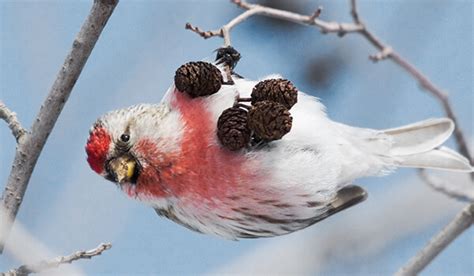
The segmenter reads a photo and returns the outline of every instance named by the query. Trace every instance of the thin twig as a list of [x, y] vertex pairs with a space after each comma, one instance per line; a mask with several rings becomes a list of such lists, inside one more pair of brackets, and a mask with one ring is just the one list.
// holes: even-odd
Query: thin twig
[[[104, 27], [118, 2], [118, 0], [95, 0], [93, 4], [90, 12], [76, 38], [73, 43], [72, 48], [58, 74], [56, 79], [35, 120], [32, 126], [29, 134], [25, 134], [18, 145], [10, 174], [1, 201], [7, 216], [6, 222], [1, 224], [0, 233], [0, 237], [6, 239], [10, 231], [21, 204], [31, 176], [39, 156], [45, 143], [55, 124], [86, 62]], [[5, 240], [0, 240], [0, 254], [3, 250]]]
[[323, 9], [320, 5], [313, 13], [309, 18], [308, 23], [311, 24], [312, 24], [312, 21], [313, 23], [315, 19], [319, 18], [322, 12]]
[[8, 108], [1, 100], [0, 102], [0, 119], [4, 120], [8, 125], [11, 131], [17, 142], [19, 142], [22, 137], [26, 132], [26, 131], [22, 126], [15, 113]]
[[202, 37], [206, 39], [211, 37], [218, 36], [222, 37], [224, 40], [224, 47], [231, 46], [230, 35], [230, 30], [237, 25], [241, 23], [248, 18], [260, 12], [260, 9], [256, 8], [251, 9], [246, 11], [235, 18], [225, 25], [219, 29], [210, 31], [203, 31], [189, 23], [186, 23], [186, 28], [198, 34]]
[[224, 47], [231, 46], [230, 37], [230, 30], [253, 15], [262, 15], [292, 22], [304, 25], [315, 26], [323, 33], [337, 33], [341, 36], [347, 33], [362, 31], [363, 26], [358, 24], [346, 23], [330, 22], [321, 20], [318, 18], [323, 8], [318, 8], [312, 15], [302, 15], [297, 13], [276, 9], [255, 4], [250, 4], [245, 1], [235, 0], [230, 0], [236, 5], [246, 10], [219, 29], [210, 31], [203, 31], [197, 27], [194, 26], [189, 23], [186, 24], [186, 29], [189, 29], [194, 32], [205, 38], [208, 38], [218, 36], [224, 38]]
[[309, 16], [250, 3], [242, 0], [232, 0], [230, 1], [246, 11], [241, 14], [217, 30], [209, 31], [203, 31], [187, 22], [187, 29], [189, 29], [205, 38], [218, 36], [224, 38], [224, 46], [230, 46], [230, 30], [250, 17], [254, 15], [261, 15], [269, 17], [276, 18], [304, 25], [313, 26], [317, 28], [323, 33], [336, 33], [340, 36], [350, 33], [357, 33], [361, 35], [371, 43], [379, 52], [368, 57], [374, 61], [378, 61], [386, 59], [391, 59], [417, 80], [422, 88], [434, 96], [441, 104], [447, 116], [455, 123], [456, 127], [454, 133], [459, 151], [473, 164], [473, 160], [471, 155], [467, 146], [466, 140], [460, 128], [456, 117], [445, 93], [415, 67], [400, 55], [390, 46], [383, 42], [368, 29], [361, 19], [358, 12], [356, 0], [351, 0], [351, 15], [354, 23], [346, 23], [332, 22], [321, 20], [313, 14]]
[[198, 27], [191, 25], [193, 24], [187, 23], [185, 25], [185, 29], [188, 29], [198, 34], [205, 39], [207, 39], [214, 36], [218, 36], [223, 37], [222, 29], [211, 31], [204, 31], [202, 30]]
[[375, 62], [381, 61], [385, 59], [390, 58], [391, 54], [393, 53], [393, 49], [391, 47], [387, 47], [383, 49], [381, 49], [383, 50], [375, 54], [369, 56], [370, 59]]
[[4, 273], [0, 273], [0, 276], [13, 276], [28, 275], [34, 273], [39, 273], [49, 269], [56, 268], [63, 264], [69, 264], [76, 260], [85, 259], [90, 259], [93, 257], [100, 255], [105, 251], [111, 248], [113, 246], [109, 243], [103, 243], [95, 248], [87, 251], [78, 251], [70, 255], [66, 256], [60, 256], [55, 258], [51, 260], [42, 261], [38, 263], [29, 265], [23, 265], [15, 269], [10, 270]]
[[351, 0], [351, 15], [355, 23], [360, 24], [362, 23], [359, 17], [358, 13], [356, 0]]
[[423, 250], [422, 250], [414, 257], [410, 260], [408, 264], [399, 270], [395, 275], [416, 275], [420, 272], [441, 252], [457, 237], [474, 223], [474, 204], [471, 204], [466, 207], [443, 229], [434, 237], [430, 240]]

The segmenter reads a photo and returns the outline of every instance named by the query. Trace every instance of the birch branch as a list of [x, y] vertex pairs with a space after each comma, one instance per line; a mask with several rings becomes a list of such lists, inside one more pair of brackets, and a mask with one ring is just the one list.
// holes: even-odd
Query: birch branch
[[[104, 27], [118, 2], [118, 0], [94, 0], [91, 10], [73, 43], [72, 48], [66, 58], [48, 95], [41, 107], [29, 133], [25, 133], [23, 138], [19, 141], [11, 170], [6, 187], [1, 199], [2, 204], [7, 216], [6, 221], [0, 229], [0, 236], [6, 240], [21, 204], [31, 176], [39, 156], [45, 143], [55, 124], [86, 62]], [[5, 240], [0, 240], [0, 254], [3, 250]]]
[[441, 104], [447, 116], [455, 123], [456, 127], [454, 133], [459, 151], [473, 164], [473, 160], [468, 148], [465, 137], [459, 125], [446, 93], [438, 87], [419, 70], [394, 50], [391, 46], [386, 44], [369, 30], [362, 20], [358, 12], [356, 0], [351, 0], [351, 15], [354, 23], [343, 23], [326, 21], [319, 19], [321, 8], [319, 8], [311, 15], [305, 15], [255, 4], [251, 4], [243, 0], [232, 0], [230, 1], [246, 11], [244, 12], [217, 30], [208, 31], [204, 31], [190, 23], [186, 23], [186, 28], [198, 34], [205, 39], [218, 36], [224, 38], [224, 47], [231, 45], [230, 32], [233, 28], [253, 15], [260, 15], [279, 19], [317, 28], [324, 34], [331, 33], [335, 33], [341, 36], [350, 33], [356, 33], [361, 35], [373, 45], [379, 52], [368, 57], [374, 62], [389, 59], [393, 61], [413, 77], [420, 85], [420, 87], [436, 98]]
[[429, 241], [427, 245], [415, 256], [410, 260], [408, 264], [399, 270], [395, 275], [416, 275], [420, 272], [441, 252], [455, 239], [464, 231], [470, 227], [474, 222], [474, 204], [470, 204], [461, 211], [445, 228]]
[[18, 144], [20, 140], [20, 139], [26, 132], [26, 131], [21, 125], [16, 115], [16, 113], [12, 112], [1, 100], [0, 102], [0, 119], [4, 120], [8, 125], [11, 131], [17, 142]]
[[39, 273], [49, 269], [56, 268], [61, 265], [65, 264], [69, 264], [75, 261], [82, 259], [90, 259], [93, 257], [100, 255], [105, 251], [111, 248], [113, 246], [109, 243], [103, 243], [95, 248], [87, 251], [78, 251], [70, 255], [66, 256], [60, 256], [53, 259], [52, 260], [42, 261], [38, 263], [29, 265], [23, 265], [15, 269], [10, 270], [4, 273], [0, 273], [0, 276], [21, 276], [28, 275], [34, 273]]

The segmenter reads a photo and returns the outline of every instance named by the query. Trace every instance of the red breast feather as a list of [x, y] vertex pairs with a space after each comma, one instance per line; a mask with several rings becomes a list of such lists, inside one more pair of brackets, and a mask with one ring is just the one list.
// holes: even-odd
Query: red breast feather
[[[179, 153], [162, 152], [152, 141], [141, 141], [137, 146], [137, 150], [143, 158], [147, 160], [150, 166], [145, 166], [138, 180], [136, 191], [139, 195], [161, 197], [167, 193], [179, 198], [183, 201], [189, 200], [199, 202], [208, 199], [217, 199], [225, 197], [236, 189], [242, 189], [245, 184], [257, 182], [258, 176], [253, 172], [246, 169], [249, 165], [244, 155], [228, 151], [220, 146], [216, 140], [216, 123], [211, 114], [206, 108], [206, 99], [192, 99], [185, 94], [175, 91], [171, 106], [179, 111], [185, 127]], [[159, 181], [161, 185], [156, 185], [155, 181], [149, 181], [144, 177], [157, 174], [156, 170], [159, 170], [159, 177], [152, 178]]]
[[171, 108], [180, 113], [180, 122], [185, 126], [182, 136], [175, 141], [179, 146], [175, 151], [168, 150], [159, 139], [148, 139], [142, 136], [133, 148], [143, 167], [136, 185], [125, 185], [121, 186], [128, 195], [148, 202], [161, 214], [195, 231], [216, 235], [230, 239], [264, 237], [286, 234], [306, 227], [325, 217], [326, 205], [319, 201], [305, 190], [298, 187], [285, 188], [271, 183], [272, 179], [258, 155], [248, 155], [243, 152], [232, 152], [220, 146], [216, 138], [216, 120], [208, 109], [210, 104], [206, 98], [191, 98], [180, 92], [174, 91], [170, 100]]

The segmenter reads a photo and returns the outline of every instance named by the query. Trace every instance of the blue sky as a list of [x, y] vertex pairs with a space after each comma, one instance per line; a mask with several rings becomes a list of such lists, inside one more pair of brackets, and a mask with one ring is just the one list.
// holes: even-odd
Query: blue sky
[[[390, 216], [380, 216], [380, 212], [410, 212], [424, 204], [438, 211], [440, 216], [430, 214], [431, 219], [420, 225], [416, 216], [400, 221], [406, 232], [384, 238], [384, 232], [373, 232], [380, 242], [368, 253], [340, 256], [334, 251], [322, 270], [309, 267], [307, 273], [349, 274], [392, 274], [456, 213], [461, 207], [450, 199], [428, 195], [431, 191], [416, 179], [416, 171], [403, 169], [386, 178], [363, 179], [357, 182], [368, 189], [370, 196], [366, 203], [299, 233], [280, 238], [233, 242], [197, 234], [156, 216], [154, 211], [123, 196], [113, 185], [94, 174], [85, 161], [84, 145], [91, 125], [97, 117], [108, 111], [142, 102], [158, 102], [171, 83], [176, 68], [188, 61], [212, 57], [222, 41], [216, 38], [205, 40], [184, 29], [184, 23], [190, 22], [205, 29], [215, 29], [241, 12], [226, 1], [121, 1], [113, 14], [82, 73], [40, 157], [18, 217], [22, 225], [37, 239], [54, 251], [62, 254], [93, 247], [104, 241], [111, 241], [114, 248], [94, 260], [77, 262], [77, 266], [87, 274], [198, 274], [222, 271], [238, 273], [248, 271], [239, 260], [266, 247], [276, 248], [273, 253], [284, 252], [292, 241], [304, 243], [309, 237], [326, 235], [346, 226], [343, 221], [350, 220], [355, 230], [380, 229], [381, 224], [390, 225]], [[361, 127], [388, 128], [432, 117], [444, 116], [439, 104], [428, 94], [421, 91], [414, 80], [390, 61], [373, 64], [367, 56], [376, 52], [369, 43], [357, 35], [337, 36], [320, 34], [316, 29], [300, 26], [280, 25], [262, 18], [251, 18], [232, 32], [232, 41], [243, 57], [237, 68], [239, 73], [249, 78], [257, 78], [277, 72], [293, 81], [299, 89], [320, 97], [334, 120]], [[466, 135], [473, 140], [473, 5], [472, 1], [381, 1], [360, 1], [359, 10], [367, 25], [378, 35], [419, 68], [438, 85], [447, 91]], [[49, 90], [74, 38], [90, 8], [90, 1], [0, 1], [0, 99], [16, 112], [25, 127], [30, 125]], [[474, 254], [473, 233], [471, 228], [439, 256], [428, 270], [427, 274], [472, 274]], [[348, 1], [302, 1], [298, 7], [308, 14], [319, 5], [325, 7], [321, 19], [350, 21]], [[14, 154], [15, 143], [6, 125], [0, 122], [0, 189], [6, 181]], [[308, 77], [308, 65], [330, 56], [337, 67], [323, 85], [314, 83], [318, 70]], [[0, 256], [0, 272], [19, 264], [9, 253]], [[394, 195], [399, 196], [399, 210], [389, 210], [385, 204]], [[411, 206], [402, 204], [415, 190], [420, 199], [411, 201]], [[262, 273], [273, 273], [271, 263]], [[402, 184], [409, 179], [416, 189]], [[333, 248], [342, 247], [336, 240]], [[348, 247], [347, 251], [362, 249]]]

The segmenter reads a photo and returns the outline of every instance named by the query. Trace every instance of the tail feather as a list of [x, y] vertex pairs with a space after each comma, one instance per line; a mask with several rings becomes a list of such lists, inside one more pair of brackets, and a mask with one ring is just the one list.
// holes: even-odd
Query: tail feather
[[405, 167], [412, 167], [434, 169], [440, 169], [463, 172], [472, 172], [473, 170], [469, 162], [466, 158], [450, 149], [445, 147], [441, 147], [441, 148], [418, 154], [408, 155], [401, 157], [400, 166]]
[[389, 129], [382, 132], [389, 136], [392, 142], [388, 155], [396, 160], [398, 166], [405, 167], [430, 168], [464, 172], [472, 172], [473, 168], [465, 157], [445, 147], [440, 147], [450, 136], [454, 129], [454, 124], [449, 118], [441, 118], [437, 119], [431, 119], [394, 129]]
[[412, 124], [397, 128], [385, 130], [384, 133], [389, 135], [392, 139], [393, 143], [389, 154], [393, 156], [400, 156], [426, 152], [431, 150], [443, 144], [451, 135], [454, 129], [454, 124], [449, 118], [439, 118], [437, 119], [430, 119]]

